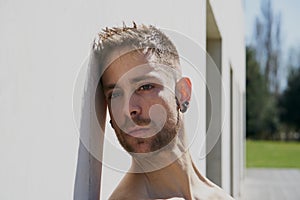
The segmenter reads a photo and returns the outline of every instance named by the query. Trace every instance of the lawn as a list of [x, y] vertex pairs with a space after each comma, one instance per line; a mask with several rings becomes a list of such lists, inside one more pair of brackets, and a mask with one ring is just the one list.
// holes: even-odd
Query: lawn
[[289, 142], [261, 141], [257, 141], [247, 140], [246, 145], [246, 167], [255, 167], [276, 168], [300, 168], [300, 142]]

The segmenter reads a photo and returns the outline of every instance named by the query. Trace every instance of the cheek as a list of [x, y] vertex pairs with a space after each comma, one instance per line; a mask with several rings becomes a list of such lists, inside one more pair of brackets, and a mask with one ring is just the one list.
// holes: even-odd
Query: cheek
[[[159, 101], [155, 103], [160, 105], [161, 109], [164, 109], [164, 113], [166, 114], [168, 118], [177, 118], [177, 107], [178, 107], [176, 102], [175, 95], [172, 93], [168, 91], [161, 91], [158, 95], [158, 97]], [[162, 114], [163, 113], [154, 113], [158, 116]]]
[[171, 90], [164, 91], [166, 90], [162, 90], [158, 95], [161, 100], [162, 104], [169, 108], [168, 110], [176, 110], [177, 106], [175, 95], [175, 93], [170, 91]]
[[121, 115], [120, 113], [123, 109], [121, 105], [120, 104], [116, 104], [112, 106], [110, 104], [108, 109], [109, 109], [110, 118], [118, 124], [123, 123], [121, 122], [122, 118], [121, 120]]

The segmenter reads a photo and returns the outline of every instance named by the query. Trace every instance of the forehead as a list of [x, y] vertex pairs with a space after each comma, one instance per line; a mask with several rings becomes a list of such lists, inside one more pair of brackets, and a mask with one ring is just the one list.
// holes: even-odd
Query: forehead
[[120, 76], [121, 76], [130, 70], [136, 67], [147, 64], [148, 62], [146, 58], [144, 56], [140, 55], [139, 56], [137, 52], [132, 52], [121, 55], [114, 54], [114, 58], [109, 60], [111, 60], [111, 63], [108, 65], [103, 74], [102, 79], [103, 82], [106, 82], [106, 80], [114, 78], [119, 75]]
[[131, 52], [126, 54], [116, 57], [106, 69], [102, 76], [102, 83], [105, 87], [105, 85], [115, 84], [122, 79], [126, 79], [138, 77], [142, 77], [144, 75], [149, 75], [157, 77], [155, 78], [166, 79], [172, 77], [172, 73], [166, 72], [171, 70], [171, 67], [158, 64], [154, 64], [153, 62], [149, 62], [146, 56], [141, 53], [137, 52]]

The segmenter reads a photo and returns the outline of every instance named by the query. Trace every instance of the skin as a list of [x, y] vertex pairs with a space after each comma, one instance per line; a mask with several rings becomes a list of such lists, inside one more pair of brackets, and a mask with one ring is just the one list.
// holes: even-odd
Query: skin
[[171, 108], [177, 107], [175, 95], [174, 91], [175, 87], [175, 81], [172, 83], [167, 72], [165, 73], [160, 69], [155, 69], [147, 63], [146, 59], [142, 57], [138, 57], [128, 54], [116, 60], [110, 66], [105, 72], [102, 77], [104, 92], [108, 105], [113, 127], [121, 144], [128, 152], [141, 153], [145, 153], [160, 149], [168, 144], [175, 136], [179, 128], [178, 112]]
[[[233, 199], [225, 193], [225, 192], [201, 175], [194, 165], [188, 151], [184, 151], [185, 145], [183, 121], [183, 117], [180, 111], [182, 104], [186, 101], [190, 101], [191, 95], [191, 83], [188, 78], [174, 79], [168, 68], [151, 63], [142, 55], [133, 52], [120, 56], [111, 63], [105, 71], [101, 79], [105, 97], [107, 102], [113, 127], [120, 143], [132, 156], [132, 163], [131, 168], [122, 180], [111, 196], [110, 200], [127, 199], [228, 199]], [[132, 173], [129, 171], [138, 171], [141, 173]], [[173, 158], [172, 162], [167, 163]]]

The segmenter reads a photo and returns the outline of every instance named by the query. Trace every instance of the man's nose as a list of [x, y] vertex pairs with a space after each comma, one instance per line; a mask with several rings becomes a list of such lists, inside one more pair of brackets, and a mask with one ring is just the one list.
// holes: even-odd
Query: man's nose
[[137, 95], [133, 93], [129, 98], [128, 105], [128, 111], [131, 118], [134, 118], [141, 114], [142, 110], [141, 106], [141, 102], [140, 102], [141, 100]]

